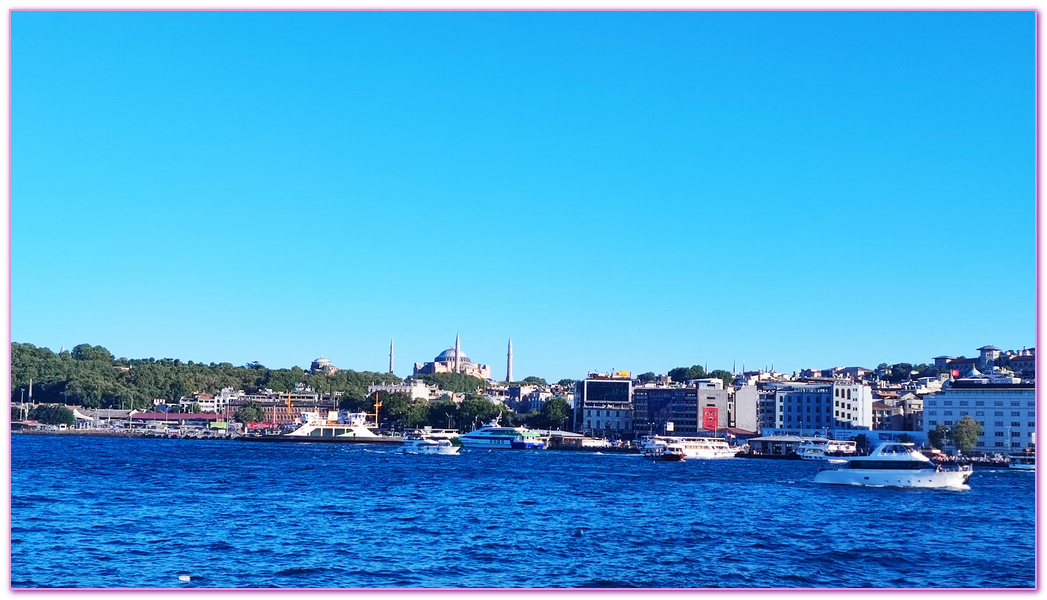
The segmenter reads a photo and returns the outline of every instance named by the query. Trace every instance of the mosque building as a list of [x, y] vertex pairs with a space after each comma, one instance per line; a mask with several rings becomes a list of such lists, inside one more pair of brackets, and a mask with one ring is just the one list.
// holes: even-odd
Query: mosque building
[[335, 375], [340, 369], [331, 363], [332, 362], [322, 356], [312, 361], [309, 372], [314, 374], [322, 372], [328, 375]]
[[439, 354], [432, 362], [420, 363], [414, 363], [414, 375], [420, 375], [444, 373], [459, 373], [486, 380], [491, 379], [491, 367], [475, 363], [460, 350], [460, 336], [456, 336], [455, 345]]

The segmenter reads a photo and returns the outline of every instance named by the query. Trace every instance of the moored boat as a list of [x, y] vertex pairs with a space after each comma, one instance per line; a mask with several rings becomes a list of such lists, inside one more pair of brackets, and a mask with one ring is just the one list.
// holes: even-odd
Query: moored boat
[[962, 488], [966, 486], [973, 471], [969, 464], [950, 468], [936, 465], [928, 458], [914, 448], [912, 443], [889, 442], [878, 445], [870, 455], [847, 458], [833, 458], [828, 460], [825, 467], [815, 475], [814, 482], [830, 484], [932, 488]]
[[1008, 455], [1008, 465], [1009, 469], [1021, 471], [1035, 471], [1035, 450], [1028, 448], [1021, 452], [1012, 453]]
[[649, 446], [655, 446], [659, 444], [667, 444], [677, 446], [683, 453], [685, 458], [709, 459], [734, 458], [738, 450], [730, 446], [727, 442], [720, 438], [707, 437], [648, 436], [641, 441], [641, 453]]
[[545, 443], [540, 434], [525, 427], [507, 427], [499, 426], [496, 419], [477, 430], [458, 436], [464, 448], [493, 449], [545, 449]]
[[827, 460], [831, 458], [843, 458], [856, 455], [856, 442], [847, 440], [813, 439], [802, 443], [797, 448], [796, 453], [801, 459], [808, 460]]
[[683, 447], [679, 444], [675, 443], [671, 443], [661, 439], [654, 439], [645, 444], [641, 450], [641, 454], [644, 458], [655, 461], [667, 461], [672, 462], [685, 460], [685, 452]]
[[243, 436], [237, 439], [244, 441], [314, 442], [333, 443], [382, 444], [401, 444], [404, 439], [398, 436], [383, 435], [376, 433], [367, 425], [367, 413], [349, 413], [329, 411], [325, 417], [318, 412], [303, 412], [301, 416], [302, 424], [292, 432], [278, 435]]

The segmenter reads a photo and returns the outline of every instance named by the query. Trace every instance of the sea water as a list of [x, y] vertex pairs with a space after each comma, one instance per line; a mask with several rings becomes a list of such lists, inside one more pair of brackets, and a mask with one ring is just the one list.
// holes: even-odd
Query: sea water
[[397, 447], [15, 434], [11, 441], [11, 585], [15, 588], [547, 588], [551, 587], [734, 588], [994, 588], [1035, 586], [1035, 475], [1001, 469], [976, 469], [967, 490], [928, 490], [819, 485], [811, 482], [819, 465], [807, 461], [731, 459], [657, 463], [632, 455], [561, 451], [464, 450], [454, 456], [400, 454]]

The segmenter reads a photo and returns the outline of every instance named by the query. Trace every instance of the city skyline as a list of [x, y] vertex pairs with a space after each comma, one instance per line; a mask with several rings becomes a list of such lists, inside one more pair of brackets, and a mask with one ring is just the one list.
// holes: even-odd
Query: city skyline
[[385, 372], [394, 339], [400, 378], [449, 347], [460, 333], [463, 352], [504, 379], [507, 340], [512, 339], [514, 378], [577, 379], [592, 371], [664, 372], [677, 366], [800, 369], [931, 361], [940, 354], [969, 355], [986, 343], [1013, 350], [1035, 346], [1035, 14], [1031, 11], [991, 12], [380, 13], [96, 12], [13, 12], [11, 16], [11, 339], [54, 349], [85, 343], [104, 346], [116, 356], [307, 367], [321, 353], [341, 368]]

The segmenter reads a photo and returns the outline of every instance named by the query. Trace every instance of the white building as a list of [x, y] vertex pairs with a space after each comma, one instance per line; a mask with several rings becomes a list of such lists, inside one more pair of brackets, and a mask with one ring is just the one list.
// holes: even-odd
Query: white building
[[[763, 411], [761, 426], [766, 427], [771, 423], [770, 427], [814, 433], [828, 429], [873, 429], [873, 404], [871, 388], [864, 384], [842, 379], [829, 380], [779, 385], [773, 391], [773, 406], [766, 406], [772, 411]], [[770, 405], [771, 395], [764, 393], [765, 402]]]
[[983, 431], [974, 450], [981, 452], [1005, 452], [1029, 446], [1034, 440], [1036, 416], [1036, 404], [1035, 385], [1030, 383], [998, 383], [982, 379], [959, 379], [952, 382], [939, 393], [924, 397], [924, 432], [935, 430], [940, 423], [950, 429], [966, 415], [970, 416], [982, 426]]

